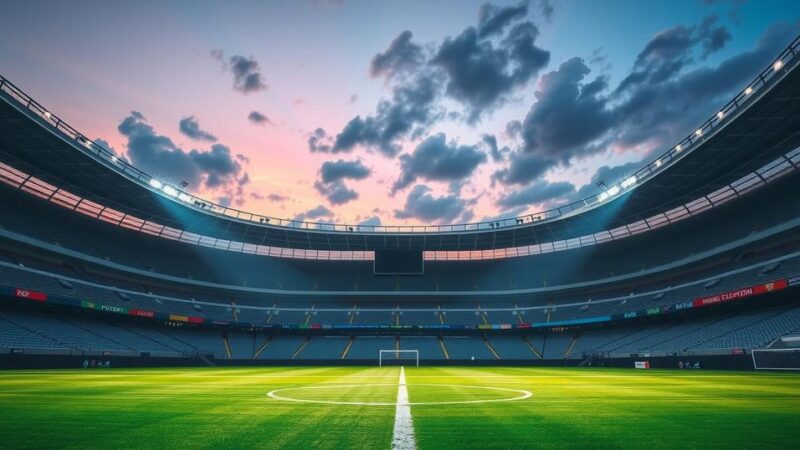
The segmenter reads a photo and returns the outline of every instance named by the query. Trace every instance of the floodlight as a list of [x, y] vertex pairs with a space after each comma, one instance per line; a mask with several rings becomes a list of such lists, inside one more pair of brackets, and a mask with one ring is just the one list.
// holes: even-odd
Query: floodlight
[[750, 95], [753, 91], [752, 87], [747, 87], [744, 92], [746, 95]]
[[772, 66], [774, 71], [776, 71], [780, 70], [783, 66], [784, 64], [782, 60], [777, 60]]
[[619, 193], [620, 191], [620, 187], [616, 185], [615, 185], [610, 188], [609, 188], [607, 192], [609, 196], [613, 196]]
[[624, 180], [621, 184], [622, 188], [627, 188], [633, 185], [637, 182], [637, 177], [634, 175]]
[[721, 111], [717, 113], [718, 120], [719, 118], [720, 120], [724, 118], [724, 113]]
[[149, 185], [154, 188], [159, 189], [160, 189], [163, 187], [163, 183], [160, 181], [154, 178], [151, 178], [149, 181]]
[[680, 144], [679, 143], [676, 147], [676, 152], [681, 152], [683, 149], [682, 145]]
[[703, 133], [701, 129], [697, 129], [695, 132], [696, 135], [698, 136], [702, 136]]
[[172, 186], [168, 185], [164, 185], [163, 188], [163, 192], [173, 197], [178, 196], [178, 190]]

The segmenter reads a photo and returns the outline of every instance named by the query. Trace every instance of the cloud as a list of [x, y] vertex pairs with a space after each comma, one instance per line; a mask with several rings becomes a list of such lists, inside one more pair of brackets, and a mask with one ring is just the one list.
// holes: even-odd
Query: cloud
[[185, 151], [179, 147], [168, 137], [157, 134], [141, 113], [134, 111], [117, 126], [118, 130], [127, 140], [127, 154], [133, 164], [146, 172], [171, 183], [177, 184], [184, 180], [194, 188], [227, 189], [234, 190], [230, 198], [241, 197], [241, 188], [249, 181], [249, 177], [243, 171], [241, 163], [242, 159], [233, 155], [228, 147], [222, 144], [213, 144], [210, 149]]
[[320, 144], [326, 136], [324, 130], [317, 129], [309, 139], [309, 147], [312, 152], [329, 152], [333, 153], [350, 152], [357, 146], [373, 149], [388, 157], [394, 157], [401, 149], [398, 141], [403, 138], [418, 136], [443, 115], [443, 111], [434, 104], [439, 95], [440, 79], [426, 72], [407, 82], [393, 88], [392, 98], [381, 100], [373, 114], [364, 117], [358, 116], [350, 120], [339, 134], [333, 140], [332, 145]]
[[411, 154], [405, 154], [400, 157], [401, 175], [392, 188], [392, 194], [408, 186], [420, 178], [429, 181], [444, 181], [453, 182], [463, 180], [471, 175], [480, 164], [486, 161], [486, 154], [474, 146], [459, 145], [455, 142], [446, 143], [446, 136], [443, 132], [429, 137], [421, 142]]
[[244, 94], [270, 89], [264, 80], [259, 63], [252, 57], [246, 57], [239, 55], [234, 55], [227, 59], [222, 50], [211, 50], [211, 56], [222, 63], [224, 69], [229, 71], [233, 77], [233, 89]]
[[528, 13], [528, 4], [524, 2], [516, 6], [498, 7], [488, 3], [482, 5], [479, 10], [479, 14], [478, 35], [482, 38], [497, 34], [501, 34], [506, 27], [514, 21], [524, 18]]
[[320, 170], [320, 174], [323, 182], [328, 183], [345, 179], [350, 179], [361, 180], [366, 178], [371, 174], [371, 170], [362, 163], [361, 160], [347, 161], [341, 159], [336, 161], [327, 161], [323, 163]]
[[320, 181], [316, 181], [314, 184], [315, 189], [329, 201], [333, 205], [339, 205], [348, 203], [359, 198], [359, 194], [355, 190], [348, 188], [346, 184], [341, 181], [337, 181], [329, 183], [324, 183]]
[[297, 214], [294, 218], [295, 221], [304, 221], [309, 220], [314, 221], [323, 218], [330, 218], [333, 216], [333, 212], [321, 204], [316, 207], [301, 213]]
[[266, 197], [269, 201], [274, 202], [283, 202], [289, 199], [289, 197], [281, 194], [275, 193], [271, 193], [266, 196]]
[[550, 57], [549, 52], [536, 46], [535, 41], [538, 36], [538, 29], [532, 22], [524, 22], [514, 26], [497, 48], [490, 40], [481, 40], [475, 28], [469, 27], [455, 38], [446, 38], [430, 62], [445, 72], [447, 77], [446, 90], [447, 95], [465, 105], [468, 111], [467, 120], [470, 124], [477, 122], [483, 113], [492, 110], [504, 102], [513, 89], [524, 86], [538, 71], [546, 66]]
[[262, 113], [254, 110], [249, 113], [247, 118], [250, 122], [258, 125], [273, 124], [273, 123], [267, 116]]
[[540, 162], [545, 161], [568, 163], [573, 157], [589, 154], [593, 150], [586, 145], [601, 136], [615, 123], [614, 116], [607, 106], [607, 98], [600, 94], [608, 87], [605, 78], [599, 77], [586, 81], [590, 71], [581, 58], [572, 58], [561, 64], [558, 69], [542, 76], [535, 94], [537, 100], [522, 123], [521, 132], [524, 151], [536, 155]]
[[537, 155], [520, 151], [516, 151], [509, 154], [509, 163], [504, 167], [497, 170], [492, 176], [492, 181], [499, 181], [504, 184], [510, 185], [515, 184], [526, 184], [540, 177], [555, 164], [551, 159], [544, 159]]
[[503, 193], [496, 202], [499, 207], [506, 209], [530, 205], [534, 205], [551, 204], [555, 202], [568, 200], [575, 192], [575, 186], [571, 183], [562, 181], [550, 183], [544, 180], [539, 180], [519, 190]]
[[552, 23], [553, 18], [555, 10], [550, 0], [539, 0], [539, 8], [543, 18], [544, 18], [547, 23]]
[[179, 123], [179, 129], [181, 133], [192, 139], [200, 141], [216, 142], [217, 138], [210, 133], [201, 129], [198, 120], [195, 116], [188, 116], [181, 119]]
[[308, 144], [309, 150], [313, 153], [317, 152], [324, 153], [332, 152], [333, 144], [332, 138], [328, 136], [325, 130], [321, 128], [317, 128], [312, 132], [308, 134]]
[[460, 198], [455, 195], [451, 195], [436, 197], [431, 195], [431, 189], [424, 185], [416, 185], [410, 190], [403, 209], [394, 211], [394, 217], [400, 219], [417, 219], [423, 222], [431, 222], [450, 223], [461, 217], [464, 221], [469, 220], [464, 217], [471, 217], [466, 209], [471, 202]]
[[370, 65], [370, 74], [373, 78], [382, 77], [389, 79], [411, 73], [421, 66], [424, 62], [424, 55], [421, 47], [411, 42], [412, 34], [410, 31], [406, 30], [396, 37], [385, 52], [376, 54], [372, 59]]
[[355, 190], [348, 188], [344, 182], [345, 179], [361, 180], [366, 178], [371, 174], [371, 170], [363, 164], [360, 160], [350, 161], [340, 160], [334, 162], [328, 161], [324, 162], [319, 172], [322, 179], [315, 182], [314, 186], [320, 194], [326, 197], [331, 204], [338, 205], [347, 203], [358, 198], [359, 194]]

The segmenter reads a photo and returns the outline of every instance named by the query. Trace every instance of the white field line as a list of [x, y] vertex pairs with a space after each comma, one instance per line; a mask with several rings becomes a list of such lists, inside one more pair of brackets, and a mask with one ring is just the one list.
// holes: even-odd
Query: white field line
[[392, 450], [416, 450], [413, 423], [409, 402], [408, 392], [404, 372], [404, 367], [401, 368], [398, 384], [398, 389], [393, 437], [391, 446]]

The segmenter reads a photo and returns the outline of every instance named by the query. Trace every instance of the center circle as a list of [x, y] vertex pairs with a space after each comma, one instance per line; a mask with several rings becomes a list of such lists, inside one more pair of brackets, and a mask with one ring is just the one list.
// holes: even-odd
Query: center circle
[[[309, 391], [331, 389], [348, 389], [366, 387], [399, 387], [396, 383], [385, 384], [327, 384], [281, 388], [268, 392], [267, 397], [277, 400], [304, 403], [340, 405], [369, 406], [397, 406], [398, 402], [360, 401], [347, 401], [301, 398], [293, 397], [290, 392], [303, 391]], [[417, 387], [429, 387], [456, 388], [472, 390], [482, 390], [486, 391], [508, 393], [508, 397], [482, 399], [444, 401], [435, 401], [411, 402], [404, 404], [409, 406], [475, 404], [506, 402], [524, 400], [532, 397], [533, 393], [527, 390], [488, 386], [448, 384], [415, 384], [405, 385], [410, 389]]]

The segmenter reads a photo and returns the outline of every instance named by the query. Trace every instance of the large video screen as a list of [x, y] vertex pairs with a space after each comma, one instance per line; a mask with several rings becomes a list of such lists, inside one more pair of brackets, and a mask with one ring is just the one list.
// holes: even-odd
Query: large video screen
[[374, 273], [377, 275], [422, 275], [424, 271], [424, 265], [423, 254], [421, 250], [375, 250]]

